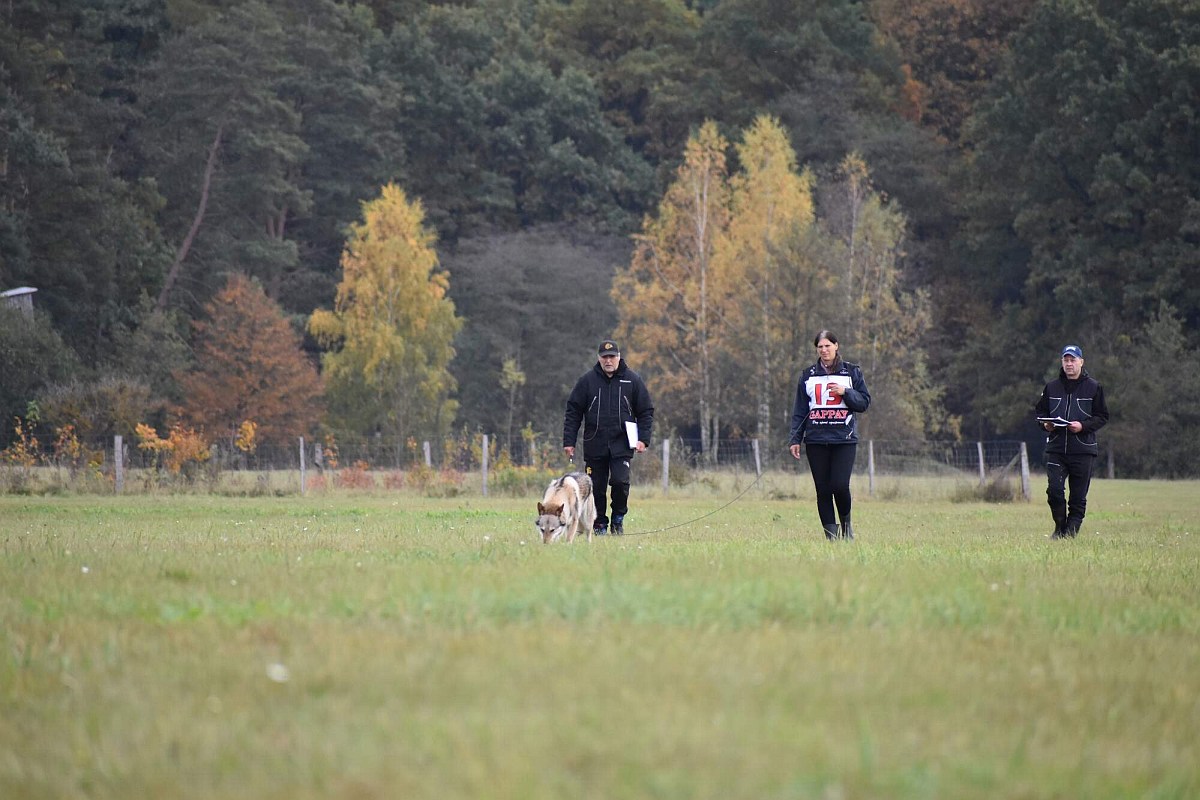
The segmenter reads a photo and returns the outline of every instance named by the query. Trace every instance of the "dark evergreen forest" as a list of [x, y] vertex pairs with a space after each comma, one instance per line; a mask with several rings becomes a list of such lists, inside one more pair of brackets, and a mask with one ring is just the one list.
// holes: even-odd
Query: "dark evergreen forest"
[[[901, 291], [928, 296], [931, 323], [906, 344], [938, 390], [930, 415], [954, 423], [920, 435], [1037, 440], [1031, 407], [1068, 341], [1084, 347], [1087, 369], [1105, 385], [1114, 417], [1105, 433], [1123, 476], [1179, 476], [1200, 473], [1200, 4], [1189, 0], [463, 0], [459, 2], [299, 0], [7, 0], [0, 9], [0, 289], [35, 288], [32, 315], [0, 302], [0, 448], [13, 435], [15, 419], [100, 436], [196, 417], [188, 380], [221, 374], [201, 363], [197, 335], [212, 336], [213, 302], [234, 276], [249, 276], [296, 336], [277, 336], [279, 348], [300, 347], [315, 369], [324, 350], [306, 325], [315, 310], [333, 308], [351, 228], [388, 183], [419, 204], [461, 325], [452, 331], [447, 428], [517, 438], [522, 427], [554, 437], [570, 385], [593, 362], [596, 342], [624, 321], [611, 294], [614, 276], [633, 258], [635, 238], [658, 212], [692, 135], [710, 120], [732, 141], [764, 114], [778, 121], [814, 186], [818, 217], [836, 219], [839, 166], [853, 153], [868, 167], [870, 186], [904, 222]], [[803, 286], [783, 286], [810, 319], [821, 320], [818, 297]], [[685, 408], [663, 408], [664, 419], [683, 432], [697, 424]], [[306, 433], [320, 436], [332, 424], [316, 400]], [[806, 345], [782, 369], [786, 384], [813, 357]]]

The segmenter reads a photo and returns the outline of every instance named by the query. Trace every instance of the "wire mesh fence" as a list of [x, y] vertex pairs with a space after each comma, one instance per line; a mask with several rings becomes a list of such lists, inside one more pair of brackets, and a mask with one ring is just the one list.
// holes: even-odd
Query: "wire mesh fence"
[[[955, 473], [979, 473], [981, 466], [985, 473], [1015, 467], [1021, 448], [1021, 441], [955, 442], [869, 440], [859, 444], [855, 472], [865, 473], [870, 469], [872, 452], [876, 471], [883, 474], [924, 475], [943, 475]], [[671, 459], [698, 470], [731, 468], [742, 469], [784, 467], [794, 461], [786, 444], [765, 445], [754, 439], [720, 439], [706, 454], [699, 439], [673, 438], [671, 448]]]
[[[877, 477], [938, 477], [982, 485], [988, 482], [1011, 478], [1020, 482], [1020, 491], [1029, 497], [1029, 465], [1024, 443], [1020, 441], [951, 442], [868, 440], [859, 443], [854, 472], [872, 488]], [[693, 477], [715, 472], [747, 473], [755, 475], [776, 472], [807, 471], [807, 461], [803, 452], [799, 461], [792, 457], [785, 444], [769, 448], [755, 439], [721, 439], [706, 450], [698, 439], [674, 438], [657, 452], [641, 458], [634, 471], [635, 475], [649, 481], [651, 474], [661, 474], [663, 461], [669, 462], [667, 474], [662, 474], [663, 485], [686, 482]]]
[[[152, 446], [136, 437], [41, 442], [13, 440], [0, 453], [0, 492], [29, 491], [39, 484], [88, 491], [133, 491], [143, 488], [180, 485], [214, 489], [241, 485], [246, 491], [302, 493], [311, 488], [398, 488], [405, 486], [445, 493], [492, 488], [509, 493], [525, 493], [543, 485], [545, 480], [583, 463], [568, 464], [558, 444], [526, 442], [518, 460], [493, 437], [478, 433], [440, 441], [389, 441], [381, 437], [336, 441], [299, 439], [288, 445], [265, 443], [245, 448], [232, 438], [213, 442], [160, 440]], [[952, 442], [870, 440], [860, 443], [854, 473], [870, 482], [885, 476], [934, 476], [981, 484], [997, 478], [1022, 477], [1027, 495], [1028, 464], [1020, 441]], [[634, 482], [640, 485], [680, 486], [718, 474], [735, 476], [807, 472], [807, 461], [793, 459], [785, 443], [766, 443], [753, 438], [726, 438], [704, 444], [698, 439], [671, 436], [632, 460]]]

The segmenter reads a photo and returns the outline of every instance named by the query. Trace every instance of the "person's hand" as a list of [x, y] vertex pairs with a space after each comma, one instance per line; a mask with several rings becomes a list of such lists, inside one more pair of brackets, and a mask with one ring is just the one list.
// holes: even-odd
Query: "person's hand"
[[637, 453], [643, 453], [647, 448], [646, 444], [639, 440], [636, 444], [635, 448]]
[[569, 459], [573, 460], [575, 449], [573, 446], [564, 446], [564, 451]]
[[832, 395], [841, 399], [844, 396], [846, 389], [843, 385], [835, 383], [829, 385], [829, 390]]
[[796, 459], [800, 459], [801, 455], [801, 444], [793, 444], [789, 448], [792, 456]]
[[1069, 431], [1076, 434], [1080, 433], [1082, 430], [1082, 426], [1081, 422], [1077, 421], [1071, 421], [1067, 426]]
[[1046, 432], [1052, 432], [1055, 426], [1049, 422], [1045, 422], [1041, 424]]

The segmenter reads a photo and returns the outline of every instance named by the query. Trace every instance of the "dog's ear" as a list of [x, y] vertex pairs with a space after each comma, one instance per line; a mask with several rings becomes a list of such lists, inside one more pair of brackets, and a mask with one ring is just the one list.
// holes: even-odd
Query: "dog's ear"
[[545, 515], [547, 512], [545, 508], [541, 502], [538, 501], [537, 508], [539, 515]]

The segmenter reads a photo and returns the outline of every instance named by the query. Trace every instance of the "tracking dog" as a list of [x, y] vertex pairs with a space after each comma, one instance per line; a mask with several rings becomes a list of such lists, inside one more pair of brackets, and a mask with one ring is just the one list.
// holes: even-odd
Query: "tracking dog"
[[572, 472], [552, 481], [549, 485], [542, 500], [537, 506], [539, 516], [535, 522], [544, 543], [564, 540], [569, 543], [573, 541], [582, 526], [586, 529], [588, 541], [592, 540], [594, 523], [597, 516], [591, 478], [582, 472]]

